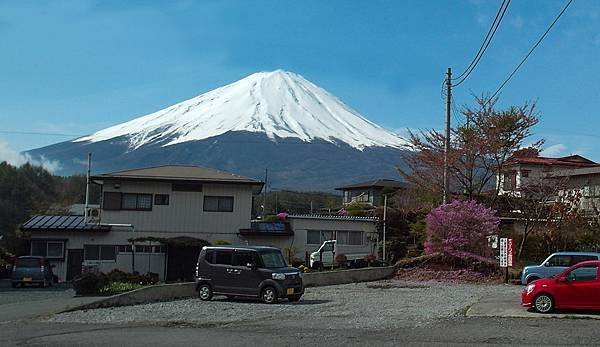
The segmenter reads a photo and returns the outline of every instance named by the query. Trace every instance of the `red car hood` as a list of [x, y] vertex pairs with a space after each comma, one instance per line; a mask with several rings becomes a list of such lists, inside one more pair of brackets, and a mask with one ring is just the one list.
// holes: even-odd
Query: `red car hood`
[[541, 278], [543, 279], [539, 279], [532, 282], [532, 284], [535, 284], [536, 286], [547, 285], [551, 285], [555, 283], [557, 279], [553, 278], [552, 279], [546, 278]]

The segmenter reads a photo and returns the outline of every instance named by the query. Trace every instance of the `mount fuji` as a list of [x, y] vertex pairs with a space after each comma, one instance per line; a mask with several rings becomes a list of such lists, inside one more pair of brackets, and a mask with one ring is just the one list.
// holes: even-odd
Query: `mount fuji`
[[93, 154], [93, 172], [102, 172], [168, 164], [185, 164], [206, 166], [260, 179], [268, 168], [270, 186], [301, 190], [329, 190], [341, 184], [376, 178], [399, 178], [395, 167], [400, 164], [402, 152], [406, 150], [407, 140], [369, 121], [328, 92], [297, 74], [281, 70], [270, 72], [258, 72], [231, 84], [213, 90], [153, 113], [99, 131], [87, 136], [29, 151], [28, 155], [58, 161], [62, 167], [58, 174], [81, 173], [85, 171], [85, 157], [89, 151]]

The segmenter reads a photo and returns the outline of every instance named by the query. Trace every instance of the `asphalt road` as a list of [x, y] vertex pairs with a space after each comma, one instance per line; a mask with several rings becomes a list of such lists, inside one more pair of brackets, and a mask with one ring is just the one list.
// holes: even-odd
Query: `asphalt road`
[[45, 316], [60, 312], [69, 308], [81, 305], [99, 299], [94, 297], [75, 297], [74, 291], [68, 286], [61, 285], [50, 288], [27, 287], [23, 288], [12, 288], [9, 286], [0, 286], [0, 323], [26, 319], [30, 319], [41, 316]]
[[46, 323], [37, 321], [1, 324], [0, 346], [29, 345], [33, 346], [44, 345], [72, 346], [77, 345], [148, 346], [186, 345], [213, 346], [242, 346], [259, 345], [296, 346], [315, 345], [322, 346], [407, 345], [471, 345], [478, 346], [486, 344], [515, 345], [597, 345], [600, 335], [597, 321], [591, 320], [540, 319], [530, 318], [466, 318], [435, 321], [428, 325], [412, 328], [377, 330], [348, 329], [336, 330], [304, 329], [299, 321], [297, 329], [281, 329], [276, 317], [270, 321], [254, 322], [237, 326], [194, 326], [178, 325], [154, 326], [69, 324]]

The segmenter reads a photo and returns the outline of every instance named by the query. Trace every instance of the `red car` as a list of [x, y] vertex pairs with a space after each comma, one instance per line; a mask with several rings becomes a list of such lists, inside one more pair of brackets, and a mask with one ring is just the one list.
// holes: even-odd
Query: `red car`
[[527, 307], [532, 307], [537, 311], [543, 313], [547, 313], [555, 309], [600, 309], [600, 278], [598, 275], [598, 269], [600, 265], [600, 261], [585, 261], [572, 266], [552, 278], [546, 278], [533, 281], [531, 284], [527, 285], [522, 293], [522, 306]]

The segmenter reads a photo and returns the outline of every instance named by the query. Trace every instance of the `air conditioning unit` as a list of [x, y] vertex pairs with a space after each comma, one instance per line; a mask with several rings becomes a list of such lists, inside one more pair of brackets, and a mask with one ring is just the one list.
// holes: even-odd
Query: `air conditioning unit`
[[88, 207], [87, 210], [87, 222], [92, 224], [101, 222], [100, 221], [100, 214], [101, 216], [100, 209], [98, 208], [94, 208]]

